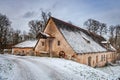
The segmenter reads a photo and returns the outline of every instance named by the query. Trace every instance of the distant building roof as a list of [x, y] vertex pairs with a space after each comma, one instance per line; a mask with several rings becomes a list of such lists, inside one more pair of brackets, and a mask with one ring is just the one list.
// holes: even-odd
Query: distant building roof
[[107, 41], [101, 36], [96, 34], [80, 28], [73, 25], [60, 20], [55, 18], [51, 17], [52, 19], [55, 23], [58, 28], [61, 32], [65, 38], [66, 40], [70, 45], [76, 53], [82, 53], [97, 52], [104, 52], [108, 50], [102, 45], [101, 41]]
[[18, 45], [12, 46], [15, 47], [19, 47], [23, 48], [28, 47], [35, 47], [35, 46], [37, 42], [37, 40], [28, 40], [23, 42], [16, 44]]

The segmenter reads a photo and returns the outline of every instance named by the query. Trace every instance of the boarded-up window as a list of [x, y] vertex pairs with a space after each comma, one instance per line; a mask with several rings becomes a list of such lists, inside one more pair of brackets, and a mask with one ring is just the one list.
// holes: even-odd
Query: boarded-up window
[[58, 41], [58, 46], [60, 46], [60, 41]]

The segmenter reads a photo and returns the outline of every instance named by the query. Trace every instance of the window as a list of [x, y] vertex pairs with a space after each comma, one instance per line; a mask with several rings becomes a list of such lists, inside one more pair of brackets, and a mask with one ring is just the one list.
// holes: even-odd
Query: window
[[103, 61], [103, 55], [101, 55], [101, 61]]
[[114, 58], [114, 54], [112, 54], [112, 58]]
[[105, 60], [105, 54], [104, 56], [104, 62]]
[[94, 62], [93, 60], [93, 64], [94, 66]]
[[90, 55], [88, 58], [88, 65], [91, 66], [92, 57]]
[[58, 46], [60, 46], [60, 41], [58, 41]]
[[22, 50], [22, 53], [24, 53], [24, 50]]
[[42, 42], [42, 46], [44, 46], [44, 42]]
[[96, 56], [96, 63], [98, 63], [98, 56]]
[[105, 59], [105, 55], [101, 55], [101, 61], [105, 61], [106, 57]]
[[110, 59], [112, 57], [110, 53]]
[[106, 62], [108, 58], [108, 55], [106, 55]]
[[111, 57], [112, 59], [112, 55], [111, 53]]

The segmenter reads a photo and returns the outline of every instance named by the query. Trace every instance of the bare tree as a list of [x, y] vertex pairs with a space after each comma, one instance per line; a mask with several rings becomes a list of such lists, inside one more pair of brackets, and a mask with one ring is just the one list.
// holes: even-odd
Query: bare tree
[[51, 16], [51, 12], [46, 12], [42, 10], [41, 11], [41, 15], [44, 22], [44, 24], [46, 24], [48, 20]]
[[0, 52], [2, 52], [7, 43], [7, 36], [9, 32], [10, 24], [10, 22], [6, 15], [2, 15], [0, 12]]
[[14, 31], [12, 27], [11, 29], [10, 27], [9, 32], [7, 36], [7, 40], [8, 40], [7, 44], [13, 44], [13, 37]]
[[115, 25], [117, 26], [111, 26], [109, 27], [110, 35], [110, 39], [109, 39], [112, 45], [117, 49], [119, 49], [120, 47], [120, 25]]
[[13, 32], [13, 44], [16, 44], [22, 41], [21, 34], [20, 36], [21, 31], [19, 30], [17, 30]]
[[25, 31], [24, 30], [21, 36], [22, 37], [22, 41], [29, 40], [30, 39], [28, 33]]
[[46, 24], [48, 20], [51, 16], [51, 12], [46, 12], [42, 10], [41, 11], [41, 18], [42, 16], [41, 20], [32, 20], [28, 23], [30, 28], [29, 33], [29, 37], [35, 39], [36, 39], [37, 34], [42, 31], [44, 30], [42, 29], [44, 29]]
[[30, 32], [32, 37], [35, 39], [37, 35], [40, 31], [43, 31], [44, 26], [44, 22], [43, 21], [33, 20], [29, 22]]
[[115, 26], [111, 25], [109, 28], [110, 36], [112, 38], [114, 38]]
[[116, 48], [120, 48], [120, 43], [117, 42], [120, 40], [120, 25], [116, 25], [116, 29], [114, 30], [116, 30], [115, 35], [115, 42]]
[[85, 21], [84, 25], [87, 26], [88, 31], [90, 31], [96, 33], [97, 33], [98, 30], [100, 25], [99, 21], [97, 21], [93, 19], [87, 19], [89, 20]]
[[104, 23], [102, 23], [96, 20], [92, 19], [87, 19], [89, 20], [85, 21], [84, 25], [87, 26], [88, 31], [90, 31], [96, 33], [100, 35], [102, 35], [106, 33], [107, 33], [107, 25]]
[[107, 33], [107, 25], [104, 23], [100, 23], [99, 29], [99, 33], [102, 37], [102, 35]]
[[112, 25], [109, 27], [109, 30], [110, 36], [109, 40], [111, 44], [115, 47], [115, 31], [116, 27]]

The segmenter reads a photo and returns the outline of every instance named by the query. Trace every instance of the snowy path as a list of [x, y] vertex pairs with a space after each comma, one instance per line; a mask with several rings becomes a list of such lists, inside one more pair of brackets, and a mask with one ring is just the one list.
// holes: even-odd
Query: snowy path
[[17, 67], [16, 66], [17, 70], [16, 73], [14, 77], [15, 77], [15, 80], [60, 80], [62, 79], [60, 78], [65, 76], [63, 75], [57, 71], [55, 69], [51, 68], [43, 63], [41, 62], [36, 61], [30, 58], [21, 57], [11, 56], [4, 56], [4, 59], [11, 60]]
[[90, 67], [80, 64], [79, 64], [75, 62], [63, 59], [54, 58], [40, 57], [21, 56], [7, 55], [0, 55], [0, 73], [0, 80], [111, 80], [113, 79], [108, 77], [111, 77], [107, 74], [100, 71], [98, 71]]

